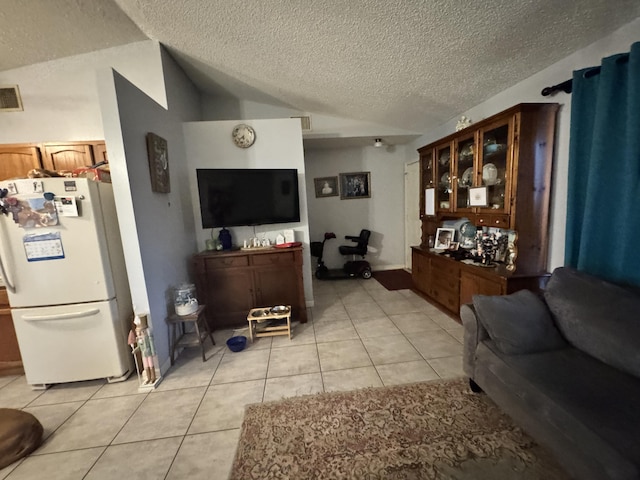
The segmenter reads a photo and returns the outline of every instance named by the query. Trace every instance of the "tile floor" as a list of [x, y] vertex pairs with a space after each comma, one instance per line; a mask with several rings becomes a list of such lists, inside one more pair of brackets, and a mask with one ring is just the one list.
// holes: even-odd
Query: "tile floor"
[[310, 309], [310, 322], [295, 325], [292, 341], [283, 336], [258, 339], [242, 352], [232, 353], [225, 346], [226, 339], [242, 330], [214, 331], [216, 346], [208, 349], [206, 362], [202, 362], [199, 348], [186, 348], [155, 391], [139, 394], [135, 377], [118, 384], [106, 384], [104, 380], [57, 385], [44, 392], [30, 390], [23, 377], [0, 377], [0, 407], [23, 409], [35, 415], [45, 427], [45, 442], [31, 456], [0, 470], [0, 480], [47, 479], [226, 479], [229, 473], [246, 404], [275, 400], [291, 396], [462, 376], [462, 326], [410, 290], [388, 291], [375, 280], [314, 281], [315, 306]]

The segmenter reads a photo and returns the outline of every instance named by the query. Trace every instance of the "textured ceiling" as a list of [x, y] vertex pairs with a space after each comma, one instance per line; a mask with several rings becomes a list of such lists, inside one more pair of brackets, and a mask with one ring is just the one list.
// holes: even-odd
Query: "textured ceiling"
[[448, 0], [281, 0], [275, 1], [251, 0], [0, 0], [0, 70], [148, 38], [164, 44], [193, 80], [203, 91], [294, 108], [301, 112], [313, 112], [363, 120], [419, 132], [442, 123], [624, 25], [640, 15], [639, 0], [490, 0], [467, 2]]

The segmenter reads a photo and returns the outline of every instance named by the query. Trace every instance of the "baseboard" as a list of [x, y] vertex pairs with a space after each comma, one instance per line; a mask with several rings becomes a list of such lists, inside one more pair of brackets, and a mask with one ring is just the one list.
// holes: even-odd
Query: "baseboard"
[[378, 271], [397, 270], [399, 269], [408, 271], [405, 265], [372, 265], [372, 271], [374, 272]]

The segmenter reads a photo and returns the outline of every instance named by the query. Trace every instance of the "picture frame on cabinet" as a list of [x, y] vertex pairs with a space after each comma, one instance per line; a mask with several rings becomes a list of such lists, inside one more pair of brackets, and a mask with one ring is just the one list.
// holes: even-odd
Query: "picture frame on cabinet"
[[469, 203], [469, 207], [484, 207], [488, 206], [487, 199], [487, 186], [482, 186], [478, 187], [468, 187]]
[[438, 250], [448, 249], [455, 238], [455, 228], [438, 228], [436, 232], [434, 248]]
[[340, 173], [340, 199], [371, 198], [370, 178], [370, 172], [356, 172], [352, 173]]
[[147, 149], [152, 192], [161, 193], [170, 193], [170, 183], [168, 157], [168, 150], [167, 141], [163, 138], [153, 133], [149, 132], [146, 137], [147, 143]]
[[316, 198], [330, 197], [339, 195], [339, 188], [338, 179], [337, 175], [332, 177], [326, 177], [314, 178], [314, 183]]

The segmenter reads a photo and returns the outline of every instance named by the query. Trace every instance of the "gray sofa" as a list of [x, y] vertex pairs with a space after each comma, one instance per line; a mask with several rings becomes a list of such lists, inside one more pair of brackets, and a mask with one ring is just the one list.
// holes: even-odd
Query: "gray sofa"
[[474, 296], [472, 304], [461, 306], [461, 316], [464, 327], [464, 369], [474, 389], [480, 388], [510, 417], [541, 444], [550, 449], [569, 474], [578, 480], [640, 479], [640, 292], [612, 284], [563, 266], [553, 272], [542, 298], [526, 290], [505, 296]]

